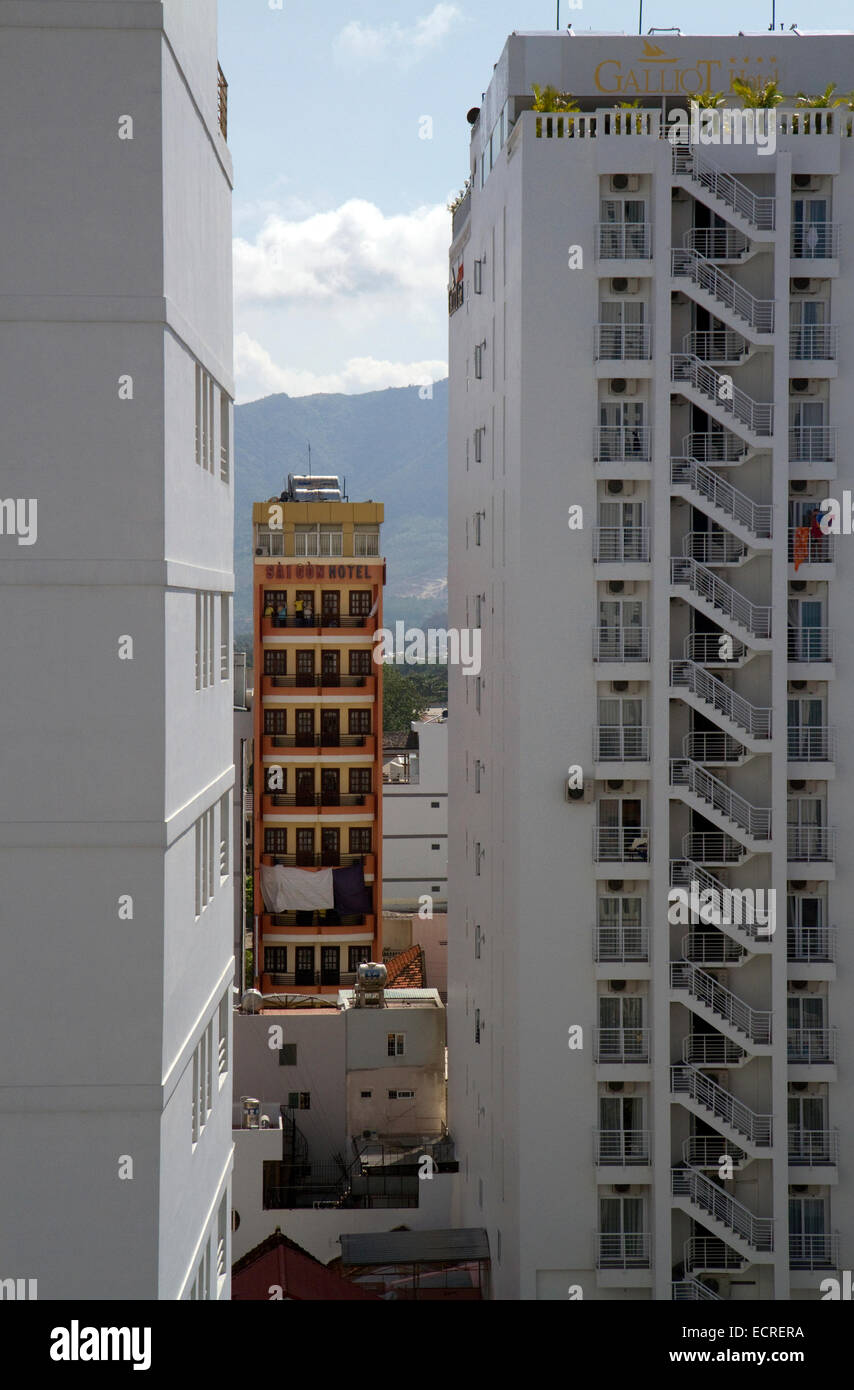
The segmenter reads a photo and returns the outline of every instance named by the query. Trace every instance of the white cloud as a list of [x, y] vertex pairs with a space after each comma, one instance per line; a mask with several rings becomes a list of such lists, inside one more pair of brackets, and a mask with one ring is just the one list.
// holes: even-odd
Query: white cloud
[[447, 377], [447, 363], [438, 359], [405, 363], [379, 360], [370, 356], [349, 358], [341, 370], [319, 373], [304, 369], [279, 366], [267, 350], [247, 333], [241, 332], [235, 337], [235, 369], [237, 380], [237, 400], [241, 403], [279, 392], [300, 396], [318, 393], [337, 393], [354, 394], [393, 387], [421, 385]]
[[235, 289], [238, 303], [304, 303], [310, 300], [320, 304], [379, 294], [421, 299], [435, 295], [438, 302], [447, 279], [448, 213], [442, 205], [423, 207], [406, 214], [386, 216], [376, 206], [364, 200], [352, 199], [335, 210], [292, 220], [279, 214], [268, 215], [253, 244], [241, 237], [234, 240]]
[[396, 22], [375, 28], [355, 20], [347, 24], [337, 37], [334, 44], [334, 52], [339, 61], [367, 63], [392, 58], [407, 67], [439, 45], [462, 18], [462, 12], [455, 4], [437, 3], [430, 13], [416, 20], [412, 26], [404, 27]]

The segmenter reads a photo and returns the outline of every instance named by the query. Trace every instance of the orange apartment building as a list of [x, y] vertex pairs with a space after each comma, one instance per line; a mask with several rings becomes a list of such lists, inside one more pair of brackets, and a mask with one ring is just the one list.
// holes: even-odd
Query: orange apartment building
[[[373, 661], [374, 635], [381, 627], [385, 564], [380, 551], [381, 502], [348, 502], [336, 477], [289, 476], [287, 489], [277, 498], [253, 504], [254, 707], [255, 985], [264, 992], [334, 993], [353, 984], [360, 961], [382, 961], [382, 665]], [[335, 900], [329, 898], [330, 870]]]

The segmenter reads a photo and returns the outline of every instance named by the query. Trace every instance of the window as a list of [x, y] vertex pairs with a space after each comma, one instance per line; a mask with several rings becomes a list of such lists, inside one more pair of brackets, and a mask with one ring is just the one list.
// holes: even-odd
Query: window
[[360, 1098], [363, 1099], [368, 1099], [368, 1100], [372, 1098], [372, 1091], [370, 1090], [360, 1092]]
[[482, 692], [483, 686], [482, 679], [479, 675], [475, 677], [474, 687], [475, 699], [475, 706], [476, 712], [480, 713], [482, 705]]
[[373, 604], [372, 590], [351, 590], [349, 596], [349, 612], [351, 616], [361, 616], [366, 617], [370, 614]]
[[230, 625], [230, 595], [221, 593], [220, 598], [220, 677], [221, 681], [228, 681], [230, 674], [230, 644], [231, 640]]
[[474, 454], [475, 462], [482, 462], [482, 448], [483, 436], [485, 433], [485, 427], [478, 427], [474, 433]]
[[220, 479], [227, 484], [230, 479], [230, 402], [228, 396], [221, 390], [220, 395]]
[[195, 847], [195, 917], [199, 917], [214, 895], [214, 810], [212, 806], [197, 820], [194, 827]]
[[372, 768], [349, 768], [349, 793], [360, 795], [370, 795], [372, 791]]
[[[475, 793], [480, 793], [481, 789], [481, 779], [482, 765], [479, 759], [475, 760], [474, 771], [474, 785]], [[438, 805], [438, 803], [434, 803], [434, 805]]]
[[366, 676], [372, 674], [372, 652], [368, 650], [357, 649], [349, 652], [349, 674], [359, 676]]
[[213, 685], [214, 655], [214, 594], [197, 592], [195, 596], [195, 684], [197, 690]]
[[480, 842], [475, 842], [474, 849], [475, 870], [475, 874], [479, 876], [481, 873], [481, 863], [482, 851]]
[[481, 1017], [480, 1008], [475, 1008], [475, 1040], [476, 1044], [479, 1044], [481, 1040]]
[[289, 1043], [283, 1045], [279, 1050], [278, 1056], [280, 1066], [297, 1066], [297, 1043]]
[[415, 1096], [414, 1090], [388, 1090], [388, 1100], [414, 1100]]
[[372, 853], [372, 843], [371, 839], [372, 833], [371, 827], [351, 827], [349, 831], [349, 854], [354, 855], [366, 855]]
[[197, 363], [195, 367], [195, 453], [196, 463], [210, 473], [214, 473], [214, 453], [213, 449], [214, 421], [214, 383], [212, 377]]
[[264, 733], [268, 735], [283, 735], [287, 733], [287, 719], [285, 710], [267, 709], [264, 712]]
[[264, 973], [273, 974], [283, 974], [287, 972], [287, 946], [264, 947]]
[[371, 731], [371, 709], [350, 709], [348, 712], [348, 726], [350, 735], [370, 735]]
[[441, 846], [439, 842], [432, 842], [431, 845], [431, 851], [436, 851], [440, 850]]
[[213, 1092], [213, 1019], [211, 1019], [204, 1030], [194, 1051], [192, 1063], [192, 1114], [191, 1119], [192, 1143], [197, 1142], [204, 1128], [212, 1108]]
[[482, 541], [482, 520], [485, 514], [479, 511], [474, 514], [473, 522], [474, 534], [474, 544], [481, 547]]
[[476, 960], [481, 958], [482, 934], [480, 924], [475, 925], [474, 940], [474, 952]]
[[357, 973], [359, 965], [370, 960], [370, 947], [366, 945], [362, 946], [352, 946], [348, 948], [348, 967], [349, 973]]
[[227, 992], [220, 1002], [218, 1013], [218, 1042], [217, 1071], [220, 1082], [227, 1076], [229, 1068], [229, 1039], [228, 1035], [229, 1023], [229, 997]]
[[230, 844], [230, 794], [226, 792], [220, 800], [220, 830], [219, 861], [220, 877], [221, 881], [228, 877], [230, 872], [229, 860]]
[[387, 1034], [387, 1055], [390, 1057], [401, 1056], [405, 1055], [405, 1033], [399, 1033], [391, 1032]]
[[264, 653], [264, 674], [272, 676], [283, 676], [287, 674], [287, 652], [283, 650], [266, 650]]
[[287, 854], [287, 828], [265, 828], [264, 837], [264, 853], [283, 856]]
[[310, 1109], [310, 1092], [290, 1092], [288, 1096], [288, 1108], [293, 1109], [307, 1110]]
[[217, 1223], [217, 1246], [216, 1259], [217, 1293], [221, 1291], [222, 1285], [225, 1279], [227, 1270], [227, 1231], [228, 1227], [227, 1198], [223, 1196], [218, 1210]]
[[475, 345], [474, 352], [474, 374], [476, 379], [483, 379], [483, 360], [485, 345], [485, 341]]
[[475, 260], [473, 272], [473, 276], [474, 294], [482, 294], [482, 282], [483, 260]]
[[201, 1130], [199, 1099], [199, 1053], [197, 1048], [193, 1053], [192, 1068], [192, 1143], [195, 1144], [198, 1140]]
[[358, 557], [379, 557], [379, 530], [374, 524], [361, 524], [357, 523], [354, 528], [353, 540], [354, 544], [354, 555]]

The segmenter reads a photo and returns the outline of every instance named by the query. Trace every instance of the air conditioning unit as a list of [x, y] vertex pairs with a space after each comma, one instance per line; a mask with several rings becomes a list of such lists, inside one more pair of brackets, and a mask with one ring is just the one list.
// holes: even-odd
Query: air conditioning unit
[[792, 592], [799, 593], [805, 592], [808, 586], [806, 581], [797, 580], [799, 581], [791, 581], [790, 587]]
[[572, 785], [568, 777], [565, 782], [565, 799], [568, 803], [589, 804], [593, 802], [595, 791], [593, 779], [585, 779], [580, 788]]
[[607, 885], [610, 892], [617, 892], [623, 890], [624, 886], [624, 880], [608, 880]]
[[791, 392], [794, 394], [805, 395], [814, 395], [818, 394], [819, 388], [818, 380], [803, 378], [795, 378], [791, 380]]
[[629, 681], [615, 681], [611, 683], [612, 692], [617, 693], [623, 693], [629, 690]]
[[621, 479], [609, 479], [606, 485], [606, 490], [608, 494], [613, 495], [630, 496], [634, 494], [635, 489], [635, 485], [633, 481]]
[[610, 289], [612, 293], [616, 294], [637, 293], [639, 288], [639, 280], [634, 277], [614, 277], [610, 279]]
[[804, 980], [792, 980], [790, 983], [792, 988], [796, 990], [803, 990], [807, 988], [808, 982]]
[[803, 1092], [808, 1090], [808, 1083], [804, 1082], [798, 1082], [794, 1083], [791, 1083], [792, 1089], [799, 1092]]
[[816, 191], [820, 188], [820, 183], [813, 175], [805, 173], [793, 174], [792, 180], [793, 186], [797, 191]]
[[625, 1083], [617, 1081], [612, 1081], [607, 1083], [609, 1092], [618, 1094], [623, 1092], [625, 1088]]
[[807, 481], [803, 480], [795, 480], [790, 483], [791, 491], [799, 493], [806, 493], [808, 489]]
[[617, 192], [637, 191], [639, 187], [639, 176], [635, 174], [625, 174], [621, 173], [612, 175], [610, 181], [611, 190]]
[[812, 279], [801, 277], [794, 277], [791, 283], [792, 292], [796, 294], [813, 294], [818, 292], [820, 288], [820, 280]]
[[609, 989], [613, 992], [621, 992], [625, 990], [627, 983], [625, 979], [619, 979], [615, 980], [609, 980]]
[[801, 791], [805, 789], [806, 785], [806, 781], [802, 779], [798, 779], [794, 780], [790, 780], [788, 783], [789, 790], [794, 791]]
[[635, 590], [635, 585], [633, 581], [615, 580], [610, 580], [608, 583], [608, 591], [610, 594], [626, 596], [634, 594]]
[[606, 784], [609, 791], [628, 793], [634, 792], [634, 782], [630, 780], [618, 779], [610, 779]]
[[628, 396], [635, 395], [637, 391], [637, 383], [636, 379], [619, 378], [612, 378], [609, 383], [609, 388], [612, 395], [624, 395]]

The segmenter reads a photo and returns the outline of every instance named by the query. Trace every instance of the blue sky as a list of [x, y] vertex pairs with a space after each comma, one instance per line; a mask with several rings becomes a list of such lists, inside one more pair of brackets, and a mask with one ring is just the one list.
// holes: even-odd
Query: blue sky
[[[365, 0], [355, 6], [330, 0], [219, 0], [221, 62], [229, 82], [229, 141], [235, 164], [234, 230], [238, 401], [252, 400], [281, 390], [296, 395], [333, 391], [356, 392], [425, 382], [446, 375], [447, 314], [444, 296], [450, 221], [445, 205], [466, 177], [468, 162], [467, 110], [478, 103], [510, 31], [555, 29], [556, 0]], [[711, 7], [670, 0], [644, 0], [644, 29], [681, 23], [685, 32], [721, 33], [768, 28], [771, 0], [722, 0]], [[585, 0], [578, 9], [561, 0], [561, 24], [584, 29], [638, 32], [638, 0]], [[808, 7], [777, 0], [777, 21], [827, 29], [851, 27], [851, 0], [828, 0]]]

